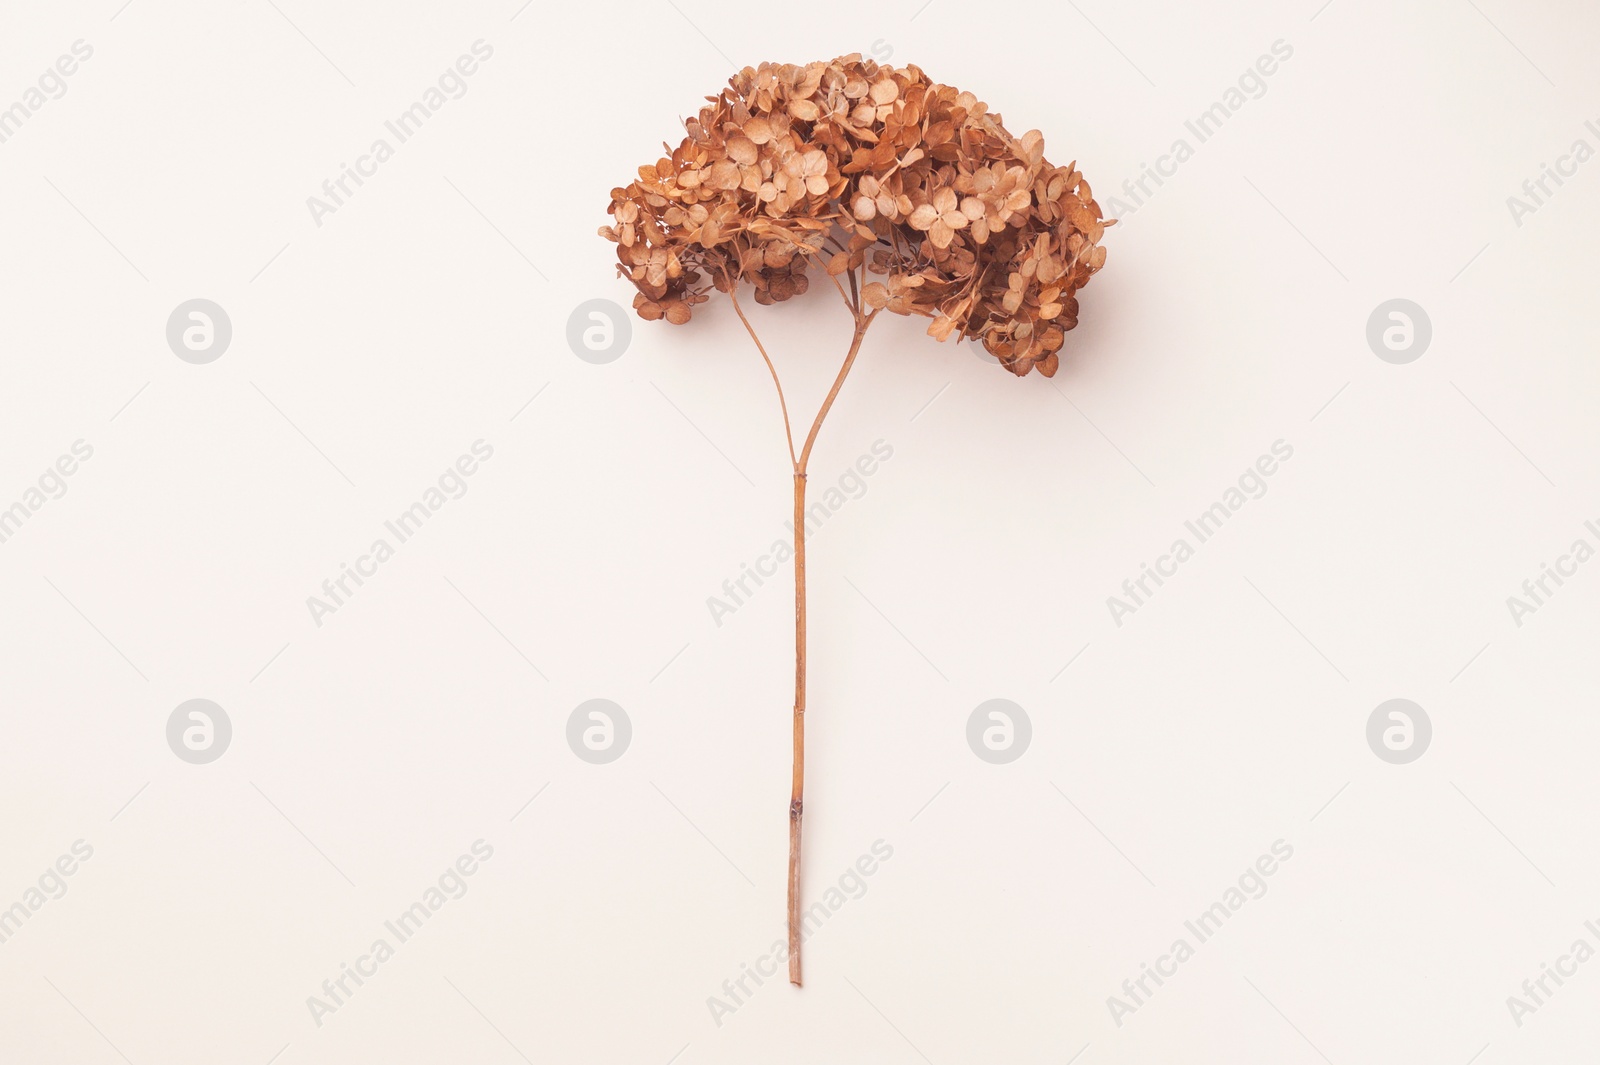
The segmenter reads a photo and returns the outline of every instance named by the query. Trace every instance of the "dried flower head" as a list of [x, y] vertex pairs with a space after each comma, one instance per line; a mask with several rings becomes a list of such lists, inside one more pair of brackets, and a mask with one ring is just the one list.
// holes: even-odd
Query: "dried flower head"
[[638, 180], [611, 192], [612, 223], [599, 232], [619, 245], [620, 272], [637, 286], [634, 308], [645, 319], [685, 324], [712, 287], [729, 293], [740, 281], [751, 285], [760, 304], [785, 300], [807, 289], [810, 264], [837, 276], [862, 269], [883, 279], [863, 285], [857, 299], [870, 308], [931, 318], [928, 334], [942, 340], [954, 335], [977, 339], [1013, 374], [1055, 374], [1066, 331], [1078, 323], [1076, 293], [1105, 262], [1099, 242], [1108, 224], [1076, 164], [1054, 166], [1043, 158], [1043, 136], [1035, 129], [1015, 138], [974, 94], [933, 82], [916, 66], [883, 66], [854, 54], [823, 63], [747, 66], [687, 124], [687, 135], [671, 154], [639, 169]]

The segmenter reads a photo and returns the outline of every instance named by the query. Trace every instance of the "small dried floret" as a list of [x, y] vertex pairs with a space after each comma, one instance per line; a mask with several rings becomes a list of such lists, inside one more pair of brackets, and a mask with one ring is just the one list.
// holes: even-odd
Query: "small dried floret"
[[978, 340], [1014, 374], [1056, 372], [1065, 331], [1077, 325], [1077, 292], [1104, 263], [1106, 250], [1098, 245], [1108, 224], [1075, 162], [1062, 168], [1045, 161], [1039, 130], [1016, 137], [973, 94], [931, 81], [917, 66], [891, 67], [853, 55], [802, 66], [766, 63], [741, 71], [686, 124], [688, 134], [671, 154], [639, 169], [639, 179], [612, 192], [605, 238], [618, 244], [619, 271], [638, 288], [635, 308], [642, 318], [684, 324], [710, 291], [750, 283], [760, 304], [781, 301], [806, 291], [812, 261], [835, 276], [862, 267], [884, 280], [866, 285], [861, 296], [870, 307], [930, 318], [929, 334], [941, 340], [954, 335]]

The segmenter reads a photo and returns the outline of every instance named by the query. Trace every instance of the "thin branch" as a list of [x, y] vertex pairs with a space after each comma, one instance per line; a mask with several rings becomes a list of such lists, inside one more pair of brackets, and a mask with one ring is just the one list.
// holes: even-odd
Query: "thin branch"
[[797, 464], [797, 471], [803, 474], [806, 470], [811, 451], [824, 420], [835, 400], [858, 354], [866, 331], [879, 311], [875, 310], [858, 319], [852, 342], [846, 358], [809, 431]]
[[776, 370], [763, 345], [740, 306], [736, 296], [737, 280], [732, 280], [729, 287], [730, 299], [739, 318], [757, 347], [769, 371], [777, 391], [783, 416], [786, 438], [793, 466], [798, 469], [798, 461], [795, 456], [794, 441], [783, 390]]
[[819, 258], [813, 258], [813, 262], [830, 280], [844, 301], [847, 308], [851, 313], [853, 318], [859, 318], [859, 306], [845, 293], [836, 276], [828, 272], [825, 264], [821, 262]]

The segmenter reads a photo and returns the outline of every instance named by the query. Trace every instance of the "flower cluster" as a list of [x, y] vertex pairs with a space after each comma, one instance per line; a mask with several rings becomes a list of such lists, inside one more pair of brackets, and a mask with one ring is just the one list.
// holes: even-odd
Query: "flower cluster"
[[639, 169], [638, 180], [611, 192], [612, 223], [599, 231], [617, 244], [621, 273], [639, 289], [633, 305], [642, 318], [683, 324], [713, 286], [721, 292], [747, 282], [760, 303], [780, 302], [806, 290], [811, 264], [837, 276], [859, 269], [882, 278], [862, 286], [859, 299], [869, 307], [933, 319], [927, 332], [940, 340], [956, 335], [977, 340], [1014, 374], [1055, 373], [1065, 332], [1078, 322], [1076, 293], [1105, 262], [1099, 243], [1108, 224], [1077, 168], [1046, 162], [1038, 130], [1016, 137], [971, 93], [933, 82], [916, 66], [882, 66], [857, 54], [804, 66], [768, 64], [743, 70], [687, 124], [687, 135], [671, 154]]

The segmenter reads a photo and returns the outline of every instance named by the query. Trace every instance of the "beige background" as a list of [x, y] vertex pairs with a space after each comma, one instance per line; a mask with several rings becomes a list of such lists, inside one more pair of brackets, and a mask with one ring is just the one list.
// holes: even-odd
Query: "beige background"
[[[17, 100], [78, 39], [95, 52], [0, 150], [0, 505], [10, 506], [80, 438], [95, 454], [0, 549], [0, 907], [11, 905], [80, 838], [94, 853], [0, 949], [0, 1060], [22, 1063], [601, 1062], [1536, 1062], [1579, 1059], [1600, 1038], [1600, 964], [1586, 964], [1518, 1027], [1505, 1002], [1600, 919], [1594, 696], [1600, 566], [1586, 565], [1518, 628], [1505, 602], [1598, 519], [1593, 289], [1600, 163], [1587, 162], [1519, 226], [1506, 202], [1597, 122], [1599, 21], [1582, 5], [1475, 0], [1207, 4], [709, 3], [401, 5], [112, 0], [10, 8], [0, 20], [0, 107]], [[782, 534], [790, 490], [777, 410], [760, 361], [722, 302], [682, 329], [639, 322], [621, 359], [593, 366], [567, 348], [567, 316], [584, 300], [628, 301], [597, 228], [610, 186], [623, 182], [740, 63], [870, 53], [975, 91], [1061, 162], [1076, 159], [1107, 204], [1281, 39], [1294, 54], [1117, 229], [1055, 380], [1020, 379], [899, 319], [877, 326], [812, 458], [817, 481], [833, 480], [881, 439], [894, 453], [812, 541], [808, 895], [815, 899], [880, 838], [894, 853], [808, 944], [805, 991], [770, 982], [718, 1026], [706, 1002], [781, 934], [791, 665], [789, 592], [781, 577], [718, 627], [705, 601]], [[800, 411], [815, 408], [841, 356], [849, 325], [826, 292], [757, 316]], [[1280, 439], [1294, 457], [1134, 615], [1116, 626], [1105, 602]], [[320, 628], [305, 601], [481, 438], [494, 456]], [[452, 899], [319, 1028], [306, 1003], [480, 838], [494, 850]], [[315, 225], [306, 203], [480, 38], [494, 54], [344, 205]], [[1280, 839], [1294, 856], [1134, 1014], [1116, 1025], [1107, 1002]], [[208, 366], [179, 361], [163, 335], [172, 308], [193, 297], [217, 301], [232, 319], [232, 346]], [[632, 720], [632, 746], [607, 766], [581, 762], [565, 743], [568, 714], [591, 697], [616, 700]], [[1432, 746], [1409, 766], [1384, 763], [1366, 745], [1368, 715], [1388, 698], [1414, 699], [1432, 719]], [[1033, 745], [1008, 766], [983, 763], [966, 746], [967, 715], [993, 697], [1027, 709]], [[166, 745], [168, 715], [192, 697], [226, 708], [232, 745], [211, 765], [186, 765]], [[1392, 366], [1367, 347], [1367, 317], [1392, 297], [1424, 307], [1434, 336], [1420, 360]]]

